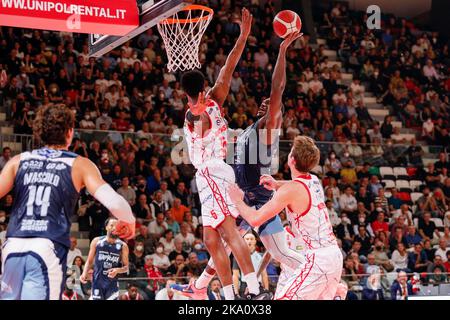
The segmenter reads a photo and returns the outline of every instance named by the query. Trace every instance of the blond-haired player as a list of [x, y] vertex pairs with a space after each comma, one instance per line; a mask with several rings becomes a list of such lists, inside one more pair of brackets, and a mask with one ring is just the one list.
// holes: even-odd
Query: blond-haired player
[[305, 263], [293, 271], [285, 285], [276, 292], [275, 299], [282, 300], [310, 300], [323, 299], [330, 300], [334, 299], [341, 277], [342, 269], [342, 255], [340, 251], [328, 217], [322, 185], [317, 177], [308, 173], [318, 164], [320, 157], [320, 152], [312, 139], [303, 135], [295, 138], [291, 151], [288, 157], [288, 164], [291, 171], [292, 180], [286, 181], [278, 181], [267, 175], [261, 177], [261, 183], [271, 190], [276, 190], [272, 199], [258, 210], [248, 207], [243, 200], [243, 192], [235, 185], [230, 187], [229, 194], [243, 218], [254, 227], [258, 226], [278, 214], [285, 208], [292, 231], [295, 236], [297, 243], [301, 243], [305, 250]]

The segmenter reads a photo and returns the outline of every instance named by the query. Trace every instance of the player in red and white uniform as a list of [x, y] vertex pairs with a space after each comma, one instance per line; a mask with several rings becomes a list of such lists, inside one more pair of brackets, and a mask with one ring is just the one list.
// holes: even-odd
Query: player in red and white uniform
[[226, 216], [231, 216], [236, 219], [239, 214], [229, 199], [226, 190], [229, 184], [235, 182], [235, 177], [234, 172], [231, 166], [223, 161], [226, 155], [227, 141], [227, 134], [228, 126], [226, 120], [222, 117], [220, 108], [217, 102], [208, 98], [205, 114], [207, 115], [210, 128], [207, 132], [203, 134], [195, 132], [192, 124], [186, 121], [184, 125], [184, 131], [185, 137], [188, 147], [188, 151], [191, 162], [197, 170], [196, 175], [196, 181], [202, 208], [202, 222], [205, 227], [207, 226], [217, 229], [223, 222]]
[[[204, 242], [215, 263], [218, 275], [222, 283], [226, 300], [235, 300], [229, 256], [225, 248], [224, 243], [228, 245], [237, 261], [247, 283], [250, 293], [248, 299], [262, 300], [272, 298], [268, 293], [261, 293], [256, 274], [252, 264], [248, 247], [237, 229], [235, 219], [239, 214], [229, 197], [227, 190], [229, 186], [235, 183], [235, 176], [232, 167], [225, 162], [227, 132], [228, 126], [221, 113], [221, 107], [229, 93], [233, 72], [239, 62], [252, 26], [252, 15], [245, 7], [242, 11], [241, 33], [225, 64], [222, 68], [215, 84], [211, 90], [205, 94], [204, 89], [205, 79], [202, 73], [198, 71], [190, 71], [183, 74], [181, 81], [181, 85], [187, 96], [189, 109], [186, 113], [184, 131], [192, 164], [197, 168], [196, 181], [202, 208], [202, 219], [204, 230]], [[195, 281], [188, 288], [173, 287], [181, 293], [192, 294], [196, 291], [204, 288], [195, 288]]]
[[318, 164], [320, 157], [320, 152], [311, 138], [299, 135], [295, 140], [287, 161], [291, 171], [292, 181], [277, 181], [267, 175], [261, 177], [261, 183], [271, 190], [277, 190], [272, 199], [258, 210], [248, 207], [243, 200], [243, 192], [235, 185], [229, 188], [229, 192], [231, 199], [236, 205], [243, 218], [253, 226], [257, 227], [286, 208], [287, 215], [297, 246], [301, 245], [304, 249], [306, 262], [289, 275], [285, 285], [278, 289], [275, 295], [275, 299], [282, 300], [315, 300], [319, 299], [330, 300], [334, 299], [341, 278], [343, 258], [332, 230], [332, 226], [328, 217], [322, 185], [317, 177], [309, 174], [310, 170]]

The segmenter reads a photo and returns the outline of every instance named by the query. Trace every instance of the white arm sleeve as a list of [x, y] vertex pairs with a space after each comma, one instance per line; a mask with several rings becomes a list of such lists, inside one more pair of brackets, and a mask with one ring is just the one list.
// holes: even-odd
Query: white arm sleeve
[[130, 206], [128, 202], [121, 196], [113, 190], [109, 184], [105, 183], [96, 190], [94, 197], [103, 205], [118, 219], [124, 221], [128, 223], [134, 223], [135, 219]]

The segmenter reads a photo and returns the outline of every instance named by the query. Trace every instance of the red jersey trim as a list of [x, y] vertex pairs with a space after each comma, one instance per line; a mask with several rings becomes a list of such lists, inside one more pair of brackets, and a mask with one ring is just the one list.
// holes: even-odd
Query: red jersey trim
[[308, 173], [306, 174], [300, 174], [300, 175], [296, 177], [296, 179], [299, 178], [307, 180], [311, 180], [312, 178], [310, 174]]
[[[309, 189], [304, 182], [295, 179], [292, 181], [295, 181], [302, 184], [305, 188], [308, 193], [309, 203], [307, 209], [300, 214], [297, 218], [303, 217], [305, 215], [309, 212], [312, 206], [312, 199], [311, 194]], [[293, 211], [288, 205], [287, 207], [292, 213]]]
[[[201, 137], [201, 139], [202, 139], [208, 136], [209, 134], [212, 130], [212, 121], [210, 116], [208, 112], [207, 113], [205, 109], [205, 111], [208, 117], [209, 123], [209, 127], [211, 127], [207, 130], [207, 134]], [[193, 130], [193, 125], [189, 123], [188, 122], [187, 128], [188, 126], [188, 130], [192, 133], [194, 133]]]

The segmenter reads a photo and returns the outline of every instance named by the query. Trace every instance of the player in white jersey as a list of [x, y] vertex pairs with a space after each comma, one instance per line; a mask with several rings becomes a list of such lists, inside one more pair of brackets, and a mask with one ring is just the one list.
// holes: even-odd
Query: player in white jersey
[[[252, 264], [248, 247], [237, 229], [235, 219], [239, 214], [230, 199], [227, 191], [229, 186], [235, 183], [235, 178], [233, 168], [225, 162], [226, 152], [227, 124], [221, 113], [221, 108], [229, 92], [233, 72], [237, 65], [242, 54], [252, 26], [252, 15], [245, 7], [242, 11], [241, 33], [225, 64], [222, 68], [215, 84], [211, 90], [205, 94], [204, 89], [205, 79], [202, 73], [198, 71], [190, 71], [183, 74], [181, 81], [181, 85], [187, 96], [189, 109], [186, 113], [184, 129], [191, 161], [196, 168], [196, 181], [201, 203], [202, 218], [204, 229], [204, 242], [216, 265], [218, 275], [222, 283], [226, 300], [235, 300], [229, 257], [222, 240], [230, 247], [240, 267], [248, 286], [250, 294], [247, 298], [258, 300], [272, 297], [266, 293], [261, 293], [257, 277]], [[192, 287], [186, 290], [193, 291]]]
[[243, 200], [243, 192], [235, 185], [230, 187], [229, 194], [243, 218], [253, 226], [257, 227], [286, 208], [288, 219], [297, 243], [302, 245], [305, 249], [305, 263], [291, 273], [285, 285], [276, 292], [275, 299], [282, 300], [315, 300], [319, 299], [330, 300], [334, 299], [341, 278], [343, 258], [331, 226], [325, 204], [324, 192], [319, 179], [308, 172], [318, 164], [320, 157], [320, 152], [311, 138], [303, 136], [295, 137], [291, 151], [288, 157], [288, 164], [291, 171], [292, 181], [277, 181], [268, 175], [261, 177], [261, 183], [271, 190], [276, 190], [273, 198], [258, 210], [248, 207]]

